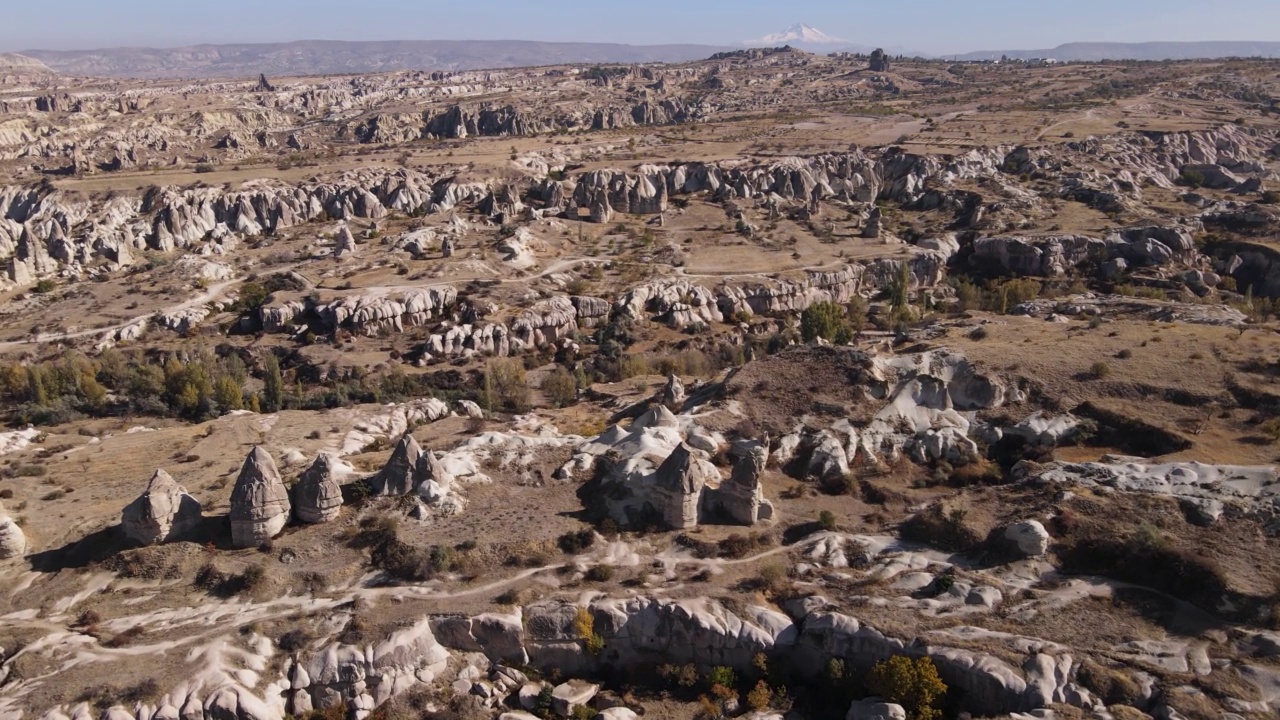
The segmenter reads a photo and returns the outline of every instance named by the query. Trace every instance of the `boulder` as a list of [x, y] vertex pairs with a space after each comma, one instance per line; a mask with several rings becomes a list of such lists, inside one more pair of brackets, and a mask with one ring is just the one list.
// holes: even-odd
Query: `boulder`
[[1035, 520], [1027, 520], [1008, 526], [1004, 532], [1004, 536], [1020, 554], [1026, 557], [1037, 557], [1043, 555], [1047, 552], [1051, 538], [1043, 524]]
[[302, 522], [312, 524], [329, 522], [337, 518], [340, 513], [343, 502], [341, 487], [334, 473], [334, 457], [328, 453], [321, 452], [302, 475], [293, 489], [293, 507], [298, 519]]
[[846, 715], [846, 720], [906, 720], [906, 711], [901, 705], [884, 702], [877, 698], [872, 698], [853, 702]]
[[532, 710], [536, 708], [544, 686], [540, 683], [527, 683], [520, 687], [517, 693], [520, 706], [527, 710]]
[[467, 418], [476, 419], [484, 419], [484, 414], [483, 409], [475, 402], [468, 400], [460, 400], [458, 403], [458, 412]]
[[274, 460], [261, 446], [257, 446], [249, 454], [242, 467], [231, 497], [230, 514], [232, 542], [235, 547], [243, 548], [258, 546], [276, 536], [287, 524], [291, 508], [288, 491], [282, 481]]
[[127, 537], [143, 545], [151, 545], [179, 540], [189, 536], [199, 525], [202, 519], [201, 507], [198, 501], [181, 486], [163, 469], [157, 469], [151, 479], [144, 493], [123, 509], [120, 525]]
[[381, 496], [405, 496], [414, 489], [414, 475], [422, 454], [421, 448], [411, 434], [406, 432], [400, 439], [383, 469], [371, 479], [373, 494]]
[[0, 506], [0, 560], [18, 557], [24, 554], [27, 548], [27, 541], [22, 530], [13, 519], [9, 517], [2, 504]]
[[584, 706], [591, 701], [600, 690], [600, 686], [595, 684], [579, 680], [571, 680], [554, 688], [552, 696], [552, 709], [555, 714], [565, 718], [571, 717], [575, 708], [579, 706]]

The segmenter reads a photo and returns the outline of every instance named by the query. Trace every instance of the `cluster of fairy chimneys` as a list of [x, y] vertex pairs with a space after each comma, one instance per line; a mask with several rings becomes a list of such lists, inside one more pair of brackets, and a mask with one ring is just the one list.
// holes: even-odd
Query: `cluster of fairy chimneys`
[[[231, 495], [230, 526], [233, 546], [243, 548], [260, 546], [278, 535], [292, 518], [307, 524], [325, 523], [338, 518], [343, 504], [343, 495], [333, 456], [322, 452], [302, 474], [292, 489], [286, 487], [277, 466], [268, 452], [259, 446], [253, 449], [243, 463]], [[129, 538], [143, 546], [196, 538], [204, 521], [201, 504], [163, 470], [157, 470], [144, 493], [123, 509], [121, 521], [122, 529]], [[380, 495], [403, 495], [416, 491], [428, 502], [445, 492], [446, 476], [434, 454], [424, 451], [407, 432], [400, 440], [386, 466], [369, 481], [374, 493]]]

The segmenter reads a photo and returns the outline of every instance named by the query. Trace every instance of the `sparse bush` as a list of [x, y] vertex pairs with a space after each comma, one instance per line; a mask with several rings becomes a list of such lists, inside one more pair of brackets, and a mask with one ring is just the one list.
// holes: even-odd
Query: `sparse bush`
[[832, 531], [836, 529], [837, 525], [837, 519], [833, 512], [824, 509], [819, 515], [818, 523], [821, 528], [826, 531]]
[[120, 695], [120, 700], [129, 705], [135, 705], [141, 703], [153, 702], [160, 697], [161, 691], [159, 683], [153, 678], [147, 678], [122, 691]]
[[312, 639], [310, 633], [301, 628], [288, 631], [281, 635], [277, 641], [277, 646], [283, 651], [289, 653], [296, 653], [306, 648], [310, 643]]
[[904, 539], [929, 545], [945, 550], [962, 551], [974, 546], [983, 539], [965, 523], [967, 512], [959, 508], [954, 508], [947, 512], [940, 502], [913, 516], [901, 525], [900, 533]]
[[583, 641], [587, 650], [595, 656], [604, 650], [605, 639], [594, 631], [594, 619], [589, 609], [585, 607], [580, 607], [575, 611], [574, 628], [579, 639]]
[[763, 679], [758, 681], [754, 688], [747, 695], [747, 704], [750, 709], [754, 711], [761, 711], [767, 709], [770, 705], [772, 700], [773, 692], [767, 682]]
[[779, 593], [783, 590], [786, 579], [786, 570], [780, 563], [770, 563], [761, 568], [758, 576], [761, 588], [766, 594], [775, 595]]
[[1086, 657], [1080, 665], [1077, 672], [1077, 681], [1084, 687], [1099, 697], [1108, 705], [1133, 705], [1141, 701], [1142, 695], [1141, 687], [1123, 671], [1106, 667]]
[[133, 644], [144, 635], [146, 631], [144, 627], [140, 625], [136, 625], [118, 634], [102, 643], [104, 647], [111, 648], [118, 648], [127, 647]]
[[718, 685], [727, 688], [733, 688], [737, 686], [738, 682], [736, 674], [731, 667], [723, 666], [714, 666], [708, 677], [708, 683], [713, 687]]
[[595, 533], [589, 529], [584, 529], [579, 531], [564, 534], [558, 538], [557, 543], [561, 550], [567, 554], [574, 554], [579, 553], [593, 545], [595, 540]]
[[1107, 363], [1100, 361], [1092, 363], [1089, 372], [1090, 377], [1097, 379], [1104, 379], [1110, 375], [1111, 369]]
[[501, 605], [518, 606], [524, 604], [526, 593], [521, 590], [514, 588], [510, 588], [494, 598], [495, 603]]
[[81, 628], [91, 628], [101, 622], [103, 618], [100, 613], [92, 609], [86, 609], [78, 615], [75, 625]]
[[1280, 442], [1280, 418], [1272, 418], [1262, 423], [1259, 428], [1263, 435], [1273, 442]]
[[548, 401], [556, 407], [566, 407], [574, 403], [577, 398], [577, 380], [572, 374], [562, 367], [558, 366], [543, 379], [541, 388]]
[[590, 568], [585, 574], [585, 580], [592, 582], [607, 582], [612, 579], [614, 572], [613, 567], [608, 565], [597, 565]]
[[517, 360], [510, 358], [497, 358], [490, 361], [484, 372], [482, 397], [487, 410], [492, 411], [502, 409], [517, 413], [528, 412], [531, 406], [524, 365]]

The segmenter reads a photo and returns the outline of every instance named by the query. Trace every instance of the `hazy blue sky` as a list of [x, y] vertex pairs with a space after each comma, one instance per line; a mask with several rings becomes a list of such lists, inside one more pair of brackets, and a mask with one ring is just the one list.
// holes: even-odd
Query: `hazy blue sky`
[[989, 49], [1029, 49], [1051, 47], [1067, 41], [1232, 40], [1280, 40], [1280, 0], [890, 0], [595, 0], [452, 0], [448, 3], [435, 0], [5, 0], [0, 8], [0, 48], [7, 50], [109, 47], [124, 45], [173, 46], [206, 42], [260, 42], [305, 39], [511, 39], [617, 42], [640, 44], [679, 43], [733, 44], [780, 30], [801, 21], [849, 41], [942, 53]]

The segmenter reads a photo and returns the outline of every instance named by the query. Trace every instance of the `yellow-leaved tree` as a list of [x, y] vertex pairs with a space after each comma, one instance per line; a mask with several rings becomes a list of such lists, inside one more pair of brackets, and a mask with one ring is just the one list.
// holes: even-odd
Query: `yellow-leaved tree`
[[896, 656], [875, 664], [867, 679], [868, 688], [887, 702], [902, 705], [911, 720], [936, 720], [942, 716], [937, 706], [939, 700], [947, 692], [947, 687], [942, 681], [932, 660], [927, 657], [912, 659], [905, 656]]

